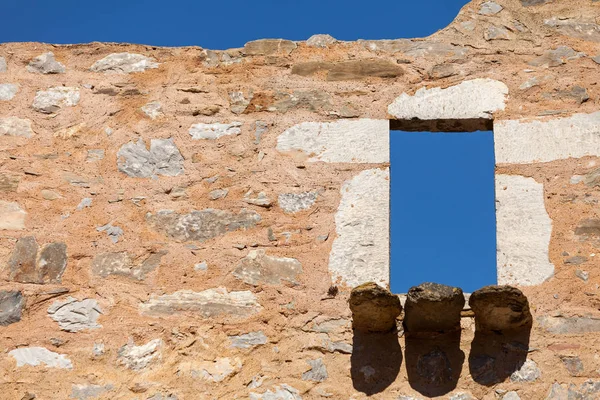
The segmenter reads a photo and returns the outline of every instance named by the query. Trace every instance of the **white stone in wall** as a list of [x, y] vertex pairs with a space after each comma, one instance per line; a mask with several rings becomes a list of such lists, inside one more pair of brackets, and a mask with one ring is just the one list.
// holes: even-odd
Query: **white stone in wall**
[[0, 73], [2, 72], [6, 72], [7, 70], [7, 65], [6, 61], [4, 57], [0, 57]]
[[0, 101], [8, 101], [13, 99], [17, 92], [18, 92], [19, 88], [17, 84], [0, 84]]
[[9, 136], [19, 136], [29, 138], [33, 136], [33, 132], [31, 126], [31, 121], [27, 119], [21, 119], [17, 117], [0, 117], [0, 136], [6, 135]]
[[192, 139], [217, 139], [223, 136], [235, 135], [239, 135], [241, 131], [242, 122], [233, 122], [228, 124], [222, 123], [218, 123], [208, 124], [202, 123], [194, 124], [190, 127], [188, 132], [192, 137]]
[[141, 110], [149, 117], [154, 120], [164, 115], [162, 111], [162, 106], [160, 102], [154, 101], [153, 101], [141, 107]]
[[32, 107], [37, 111], [44, 113], [56, 113], [60, 108], [68, 106], [74, 106], [78, 104], [80, 99], [80, 93], [78, 88], [68, 87], [54, 87], [44, 91], [37, 91]]
[[421, 88], [412, 96], [405, 93], [396, 98], [388, 108], [388, 113], [396, 119], [419, 119], [423, 120], [444, 119], [477, 119], [482, 118], [491, 119], [494, 111], [504, 110], [509, 88], [502, 82], [490, 79], [473, 79], [445, 89], [437, 88]]
[[73, 367], [72, 362], [64, 355], [53, 352], [43, 347], [25, 347], [13, 350], [9, 352], [9, 355], [13, 357], [17, 362], [17, 367], [21, 367], [26, 365], [31, 366], [37, 366], [41, 364], [51, 368], [59, 368], [72, 369]]
[[359, 119], [357, 120], [343, 120], [332, 122], [305, 122], [294, 126], [285, 131], [278, 137], [277, 150], [282, 152], [291, 151], [301, 151], [311, 156], [310, 161], [361, 163], [378, 163], [389, 162], [389, 120]]
[[554, 266], [549, 260], [548, 250], [552, 231], [552, 222], [545, 208], [543, 184], [537, 182], [532, 178], [514, 175], [496, 175], [496, 210], [497, 232], [497, 259], [498, 285], [512, 284], [522, 286], [539, 285], [554, 275]]
[[336, 231], [337, 236], [333, 243], [329, 259], [329, 269], [334, 283], [339, 279], [349, 286], [354, 287], [366, 282], [373, 281], [385, 287], [389, 286], [389, 169], [370, 169], [362, 172], [344, 183], [341, 189], [342, 198], [335, 217]]
[[91, 66], [90, 70], [94, 72], [119, 73], [125, 73], [142, 72], [148, 69], [158, 68], [159, 66], [155, 59], [140, 54], [128, 53], [124, 52], [122, 53], [114, 53], [107, 56], [102, 59], [97, 61]]
[[510, 163], [514, 164], [540, 162], [547, 162], [561, 159], [576, 158], [587, 156], [600, 156], [600, 111], [590, 114], [575, 114], [569, 117], [547, 120], [521, 121], [516, 120], [496, 121], [494, 127], [495, 156], [497, 164]]

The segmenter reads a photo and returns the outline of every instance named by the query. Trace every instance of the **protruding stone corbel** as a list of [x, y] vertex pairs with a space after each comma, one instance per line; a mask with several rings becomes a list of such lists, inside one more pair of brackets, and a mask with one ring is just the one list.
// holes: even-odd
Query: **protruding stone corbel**
[[490, 285], [473, 292], [469, 300], [469, 304], [475, 315], [476, 330], [480, 332], [498, 331], [502, 332], [526, 329], [531, 326], [532, 320], [527, 297], [518, 289], [514, 287], [506, 285], [504, 286]]
[[460, 330], [460, 324], [461, 312], [465, 302], [463, 292], [460, 288], [448, 286], [430, 282], [413, 287], [409, 290], [405, 306], [404, 329], [408, 334], [412, 333], [447, 332]]
[[353, 320], [353, 328], [363, 332], [388, 332], [393, 330], [396, 326], [396, 318], [400, 315], [402, 308], [399, 298], [387, 290], [372, 282], [369, 282], [356, 287], [352, 290], [349, 302]]

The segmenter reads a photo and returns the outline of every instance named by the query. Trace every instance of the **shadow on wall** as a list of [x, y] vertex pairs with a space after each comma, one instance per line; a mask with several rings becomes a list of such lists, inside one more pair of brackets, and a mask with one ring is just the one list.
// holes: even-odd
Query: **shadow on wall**
[[355, 389], [368, 395], [372, 395], [383, 391], [395, 381], [399, 373], [403, 358], [398, 338], [398, 333], [396, 330], [386, 333], [371, 333], [354, 330], [353, 343], [353, 351], [351, 357], [351, 378]]
[[[405, 334], [405, 359], [409, 385], [424, 396], [433, 397], [444, 395], [455, 389], [461, 373], [466, 354], [460, 349], [461, 337], [460, 319], [464, 303], [464, 296], [461, 289], [432, 283], [426, 283], [410, 289], [407, 298], [403, 323]], [[488, 286], [474, 292], [470, 298], [469, 303], [475, 315], [476, 331], [469, 355], [469, 370], [473, 379], [479, 384], [489, 386], [504, 381], [523, 366], [527, 358], [532, 321], [527, 299], [518, 289], [507, 286]], [[355, 389], [368, 395], [382, 392], [395, 381], [399, 373], [403, 358], [396, 327], [396, 318], [400, 315], [402, 308], [397, 297], [372, 282], [353, 289], [350, 299], [350, 306], [353, 316], [353, 352], [351, 356], [351, 377]]]

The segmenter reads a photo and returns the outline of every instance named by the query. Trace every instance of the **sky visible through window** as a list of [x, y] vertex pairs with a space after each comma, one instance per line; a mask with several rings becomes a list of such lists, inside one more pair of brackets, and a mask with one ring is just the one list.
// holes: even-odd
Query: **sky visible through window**
[[390, 243], [391, 251], [391, 288], [393, 293], [406, 293], [410, 287], [426, 282], [434, 282], [460, 287], [467, 293], [484, 286], [496, 283], [496, 246], [493, 132], [448, 133], [390, 131], [391, 209]]

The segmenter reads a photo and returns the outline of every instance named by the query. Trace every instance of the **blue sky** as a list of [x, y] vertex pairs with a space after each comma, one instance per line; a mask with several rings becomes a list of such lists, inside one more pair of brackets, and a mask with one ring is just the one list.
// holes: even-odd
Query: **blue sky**
[[[64, 44], [97, 41], [138, 43], [160, 46], [195, 45], [212, 49], [239, 48], [249, 41], [261, 38], [283, 38], [303, 41], [315, 33], [327, 33], [341, 40], [424, 37], [450, 24], [467, 0], [392, 1], [322, 0], [195, 1], [121, 0], [88, 1], [78, 0], [41, 1], [37, 0], [2, 0], [2, 23], [0, 27], [0, 42], [21, 41], [34, 41]], [[392, 135], [392, 288], [395, 293], [406, 292], [410, 286], [428, 281], [457, 285], [470, 292], [481, 286], [495, 282], [495, 234], [493, 178], [493, 146], [491, 132], [461, 135], [398, 133]]]
[[410, 287], [428, 281], [462, 287], [464, 292], [471, 292], [483, 286], [496, 283], [495, 203], [494, 188], [494, 153], [492, 132], [453, 133], [406, 132], [391, 131], [391, 264], [391, 288], [394, 293], [406, 293]]
[[36, 41], [54, 43], [81, 43], [95, 41], [126, 42], [163, 46], [197, 45], [205, 48], [218, 49], [242, 47], [245, 42], [261, 38], [283, 38], [293, 40], [304, 40], [316, 33], [327, 33], [341, 40], [400, 38], [422, 37], [441, 29], [450, 23], [467, 0], [432, 0], [422, 1], [392, 0], [368, 1], [346, 0], [268, 0], [242, 1], [122, 0], [66, 0], [52, 1], [30, 0], [2, 0], [2, 22], [0, 26], [0, 42], [21, 41]]

